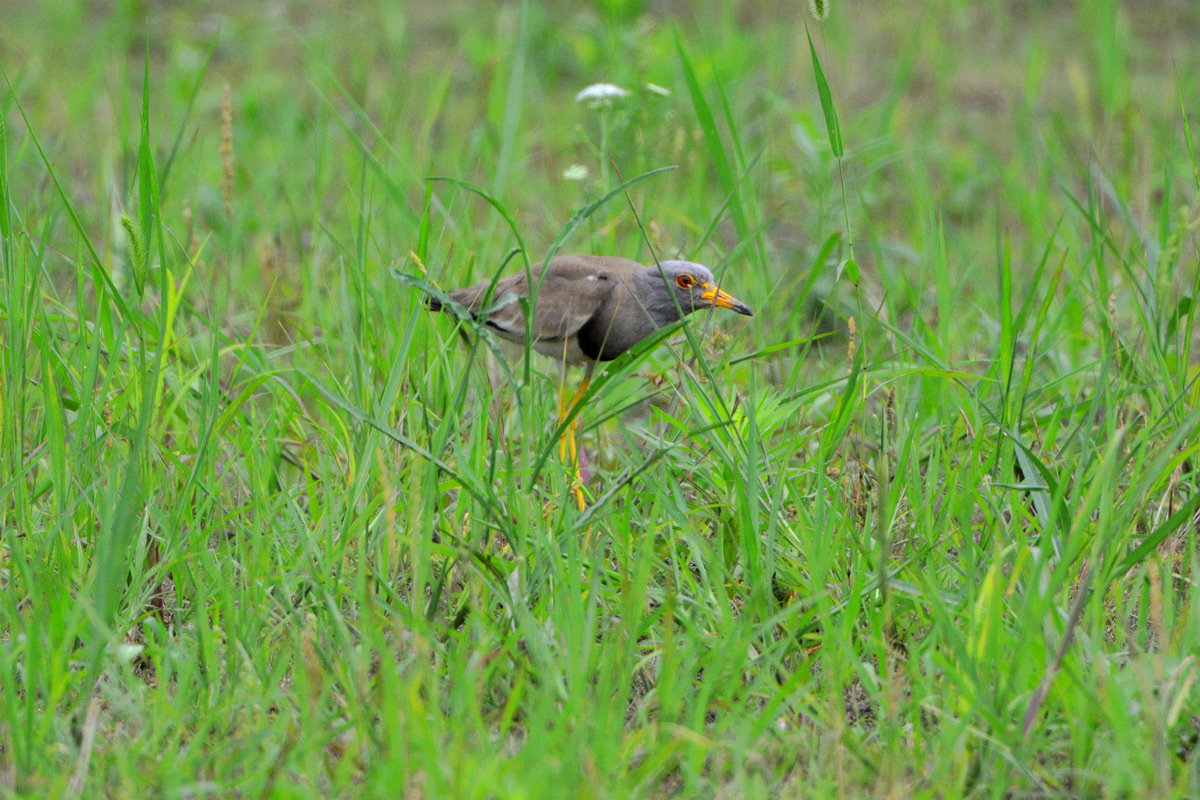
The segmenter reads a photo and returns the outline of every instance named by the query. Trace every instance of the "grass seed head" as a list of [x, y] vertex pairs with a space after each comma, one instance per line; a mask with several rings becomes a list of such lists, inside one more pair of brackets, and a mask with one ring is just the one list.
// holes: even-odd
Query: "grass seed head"
[[224, 87], [224, 92], [221, 110], [221, 136], [220, 155], [222, 164], [223, 176], [221, 184], [221, 190], [225, 213], [227, 218], [232, 216], [232, 198], [235, 162], [233, 148], [232, 115], [232, 97], [231, 86], [227, 83]]

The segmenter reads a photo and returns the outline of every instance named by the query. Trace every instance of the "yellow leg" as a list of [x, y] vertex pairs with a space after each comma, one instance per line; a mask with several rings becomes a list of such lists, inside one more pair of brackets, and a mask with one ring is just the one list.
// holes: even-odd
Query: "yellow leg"
[[[572, 490], [575, 496], [579, 510], [584, 511], [586, 505], [582, 489], [582, 479], [578, 464], [578, 444], [576, 440], [575, 428], [577, 424], [582, 428], [582, 418], [568, 425], [560, 442], [560, 458], [572, 468], [573, 475]], [[574, 397], [568, 406], [565, 400], [566, 396], [565, 385], [560, 397], [560, 420], [565, 420], [581, 401], [590, 383], [590, 373], [583, 379]]]
[[[565, 383], [560, 386], [560, 393], [559, 412], [558, 419], [561, 424], [566, 418], [567, 411], [566, 388]], [[565, 431], [560, 438], [559, 444], [560, 460], [567, 463], [567, 442], [568, 438]]]

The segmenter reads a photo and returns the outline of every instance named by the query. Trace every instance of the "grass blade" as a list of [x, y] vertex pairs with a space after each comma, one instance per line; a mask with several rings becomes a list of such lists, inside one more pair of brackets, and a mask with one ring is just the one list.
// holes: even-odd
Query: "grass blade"
[[840, 159], [844, 154], [840, 125], [836, 109], [834, 105], [830, 88], [820, 64], [810, 33], [806, 30], [819, 97], [826, 125], [829, 143], [834, 156]]

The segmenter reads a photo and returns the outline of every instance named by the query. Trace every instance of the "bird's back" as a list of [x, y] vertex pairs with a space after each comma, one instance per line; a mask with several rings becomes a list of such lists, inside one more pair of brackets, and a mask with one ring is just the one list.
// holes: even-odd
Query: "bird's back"
[[[561, 256], [552, 260], [543, 275], [541, 264], [532, 265], [528, 277], [524, 270], [498, 281], [488, 306], [486, 323], [507, 338], [509, 334], [522, 341], [525, 334], [525, 322], [520, 300], [537, 293], [534, 317], [533, 332], [535, 339], [553, 340], [572, 336], [598, 312], [613, 295], [615, 289], [626, 281], [633, 270], [642, 269], [641, 265], [627, 259], [608, 257]], [[485, 310], [490, 280], [469, 287], [452, 291], [448, 295], [478, 317]], [[532, 277], [533, 291], [526, 279]]]
[[[637, 262], [619, 257], [566, 255], [554, 258], [543, 272], [543, 264], [532, 265], [529, 272], [537, 295], [533, 325], [533, 346], [538, 352], [572, 363], [613, 360], [655, 330], [678, 317], [673, 305], [647, 309], [645, 300], [663, 293], [661, 275]], [[523, 344], [526, 332], [522, 300], [532, 295], [525, 270], [497, 281], [489, 299], [490, 280], [448, 293], [451, 298], [489, 326], [504, 339]]]

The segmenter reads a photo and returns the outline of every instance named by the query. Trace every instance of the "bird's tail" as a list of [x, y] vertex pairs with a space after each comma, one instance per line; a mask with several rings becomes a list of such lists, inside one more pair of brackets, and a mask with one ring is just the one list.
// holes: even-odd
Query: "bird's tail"
[[403, 274], [393, 270], [392, 275], [401, 282], [417, 288], [423, 295], [422, 300], [423, 304], [430, 310], [436, 312], [444, 310], [444, 304], [436, 297], [432, 293], [436, 291], [429, 283], [416, 276]]

